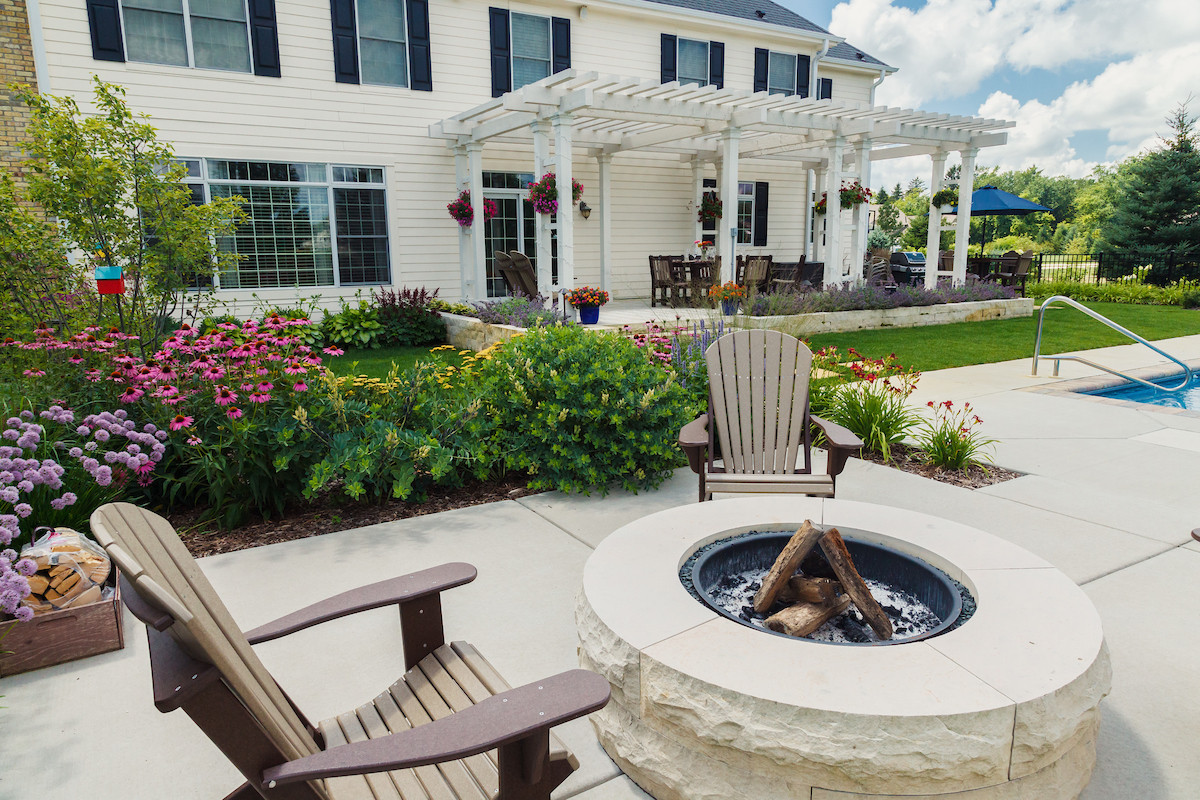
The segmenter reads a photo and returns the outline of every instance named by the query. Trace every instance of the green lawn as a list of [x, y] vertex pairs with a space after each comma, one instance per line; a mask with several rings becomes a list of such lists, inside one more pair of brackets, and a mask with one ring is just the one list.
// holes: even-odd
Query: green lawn
[[462, 364], [462, 357], [457, 350], [446, 349], [433, 352], [431, 347], [392, 347], [369, 350], [349, 350], [342, 356], [333, 358], [327, 357], [324, 362], [336, 375], [363, 375], [382, 379], [386, 377], [394, 364], [402, 371], [409, 369], [419, 361], [436, 360], [443, 364], [458, 366]]
[[[1032, 357], [1037, 321], [1036, 308], [1034, 317], [909, 328], [873, 330], [815, 335], [809, 341], [813, 349], [830, 346], [853, 347], [867, 356], [881, 357], [894, 352], [902, 364], [924, 371], [981, 363], [987, 363]], [[1085, 303], [1092, 309], [1145, 338], [1153, 340], [1200, 333], [1200, 310], [1168, 306], [1147, 306], [1107, 303]], [[1057, 307], [1047, 312], [1041, 353], [1048, 354], [1126, 344], [1132, 341], [1076, 310], [1066, 307]]]

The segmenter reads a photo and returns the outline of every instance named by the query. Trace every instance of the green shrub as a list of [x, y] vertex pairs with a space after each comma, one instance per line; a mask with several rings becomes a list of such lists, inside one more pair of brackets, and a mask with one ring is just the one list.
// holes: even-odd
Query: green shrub
[[429, 301], [429, 307], [434, 310], [443, 313], [450, 313], [462, 316], [473, 316], [474, 310], [470, 305], [460, 302], [451, 303], [435, 297]]
[[355, 307], [343, 302], [341, 311], [331, 314], [326, 314], [321, 324], [321, 330], [327, 343], [345, 348], [374, 349], [379, 348], [383, 325], [379, 320], [377, 311], [366, 300], [361, 300]]
[[906, 404], [919, 378], [919, 373], [902, 369], [893, 356], [878, 360], [864, 359], [851, 365], [850, 369], [857, 380], [837, 386], [828, 402], [825, 416], [834, 422], [845, 427], [862, 439], [865, 451], [878, 453], [887, 461], [891, 461], [891, 447], [904, 440], [919, 421], [919, 416]]
[[956, 409], [951, 401], [936, 403], [930, 401], [926, 405], [934, 410], [933, 420], [922, 420], [915, 438], [928, 463], [943, 469], [961, 471], [992, 459], [982, 452], [993, 444], [996, 440], [984, 437], [977, 428], [983, 422], [974, 412], [969, 401]]
[[890, 248], [893, 243], [892, 237], [885, 231], [881, 228], [877, 227], [868, 233], [866, 243], [868, 250]]
[[1029, 283], [1025, 294], [1039, 302], [1053, 295], [1064, 295], [1079, 301], [1104, 302], [1151, 305], [1182, 305], [1188, 295], [1200, 291], [1200, 282], [1181, 280], [1166, 286], [1157, 286], [1130, 280], [1126, 281], [1112, 281], [1100, 284], [1071, 281], [1051, 281], [1040, 283]]
[[1189, 289], [1184, 291], [1181, 298], [1180, 305], [1184, 308], [1191, 309], [1200, 308], [1200, 288], [1195, 289]]
[[569, 491], [607, 490], [610, 483], [618, 482], [628, 490], [659, 485], [669, 470], [683, 463], [676, 441], [680, 427], [689, 421], [686, 393], [669, 372], [650, 362], [633, 343], [615, 334], [595, 334], [571, 325], [534, 329], [497, 347], [478, 367], [478, 388], [487, 419], [474, 421], [488, 453], [507, 467], [530, 475], [530, 488]]
[[383, 326], [380, 336], [381, 343], [386, 346], [421, 346], [445, 342], [446, 331], [445, 324], [438, 311], [431, 307], [431, 301], [436, 297], [437, 289], [431, 296], [424, 287], [418, 290], [405, 288], [399, 292], [381, 289], [374, 297], [379, 320]]

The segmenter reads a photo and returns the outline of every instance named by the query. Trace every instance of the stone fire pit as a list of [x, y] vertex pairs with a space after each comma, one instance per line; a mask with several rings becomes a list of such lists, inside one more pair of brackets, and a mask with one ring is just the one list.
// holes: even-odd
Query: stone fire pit
[[[976, 529], [927, 515], [856, 502], [808, 498], [767, 497], [726, 500], [686, 506], [645, 517], [611, 534], [588, 560], [577, 610], [582, 665], [606, 675], [613, 688], [613, 702], [592, 717], [601, 743], [623, 770], [657, 800], [694, 800], [913, 797], [949, 794], [954, 798], [1075, 798], [1088, 782], [1094, 763], [1100, 701], [1110, 687], [1110, 666], [1098, 615], [1086, 595], [1062, 573], [1032, 553]], [[885, 647], [846, 647], [770, 635], [722, 617], [690, 596], [678, 579], [679, 569], [691, 554], [706, 543], [749, 530], [794, 530], [807, 518], [861, 540], [879, 542], [929, 562], [968, 587], [978, 602], [976, 614], [961, 627], [931, 639]]]

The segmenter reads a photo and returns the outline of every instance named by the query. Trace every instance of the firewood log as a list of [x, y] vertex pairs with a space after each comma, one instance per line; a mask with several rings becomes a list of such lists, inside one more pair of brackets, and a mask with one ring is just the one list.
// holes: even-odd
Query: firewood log
[[801, 561], [822, 535], [822, 531], [807, 519], [787, 543], [767, 574], [753, 600], [753, 609], [759, 613], [765, 613], [774, 603], [778, 595], [796, 571]]
[[838, 595], [842, 593], [841, 584], [836, 580], [821, 578], [812, 578], [797, 574], [793, 576], [778, 596], [778, 601], [791, 604], [803, 602], [812, 603], [828, 603], [837, 599]]
[[843, 595], [832, 603], [815, 604], [811, 603], [800, 603], [781, 610], [767, 619], [764, 624], [771, 630], [797, 637], [807, 636], [827, 621], [847, 610], [850, 603], [850, 596]]
[[831, 528], [820, 538], [820, 545], [830, 565], [838, 577], [844, 590], [849, 596], [872, 629], [881, 640], [889, 640], [893, 634], [892, 624], [886, 613], [871, 594], [869, 589], [857, 571], [840, 533], [835, 528]]

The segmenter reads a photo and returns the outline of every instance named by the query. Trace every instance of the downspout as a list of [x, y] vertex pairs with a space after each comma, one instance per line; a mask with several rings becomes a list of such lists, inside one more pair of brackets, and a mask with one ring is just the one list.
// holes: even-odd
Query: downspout
[[831, 43], [829, 39], [825, 39], [821, 50], [812, 58], [810, 66], [810, 96], [819, 95], [819, 63], [828, 53]]
[[48, 64], [39, 4], [39, 0], [26, 0], [26, 8], [30, 37], [30, 42], [34, 60], [36, 87], [39, 93], [46, 94], [51, 90], [50, 84]]
[[886, 78], [887, 74], [886, 70], [881, 69], [878, 78], [874, 80], [869, 93], [869, 105], [873, 108], [875, 104], [875, 90], [883, 81]]

